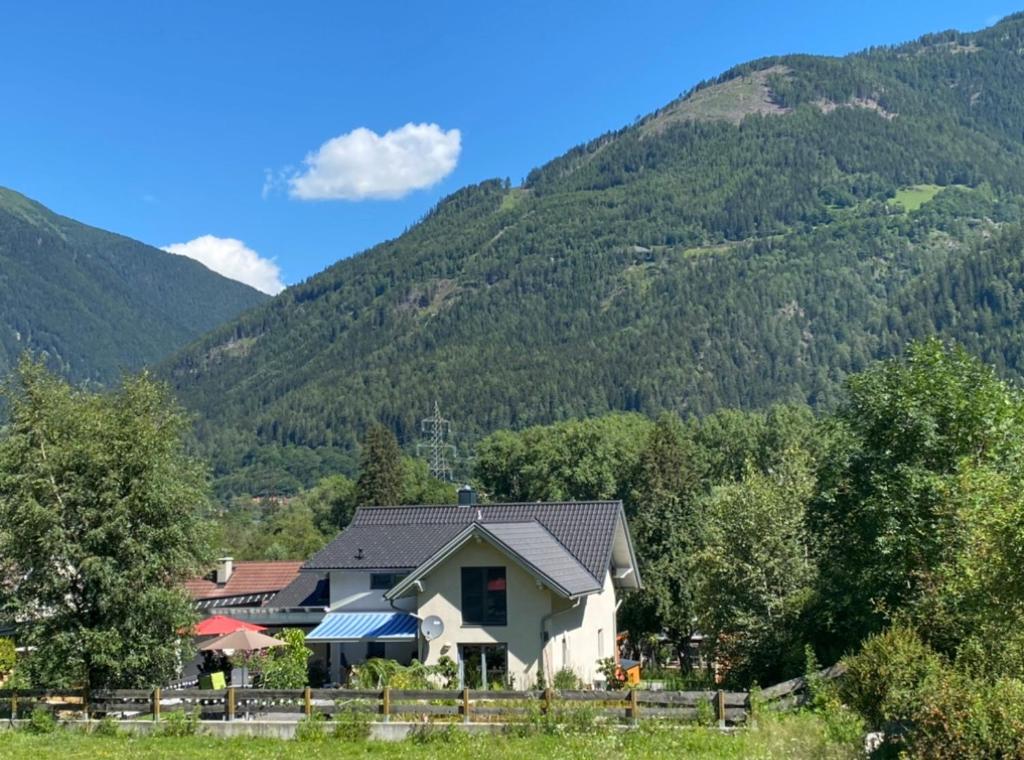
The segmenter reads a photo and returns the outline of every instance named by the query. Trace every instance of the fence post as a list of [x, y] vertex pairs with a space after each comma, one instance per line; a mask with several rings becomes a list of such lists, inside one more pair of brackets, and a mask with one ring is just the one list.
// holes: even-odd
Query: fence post
[[160, 721], [160, 711], [161, 691], [159, 687], [155, 687], [151, 696], [152, 706], [152, 715], [154, 721]]
[[85, 688], [83, 691], [83, 695], [84, 709], [85, 717], [87, 721], [91, 721], [92, 714], [90, 700], [91, 702], [91, 694], [89, 688]]
[[306, 718], [311, 718], [313, 710], [311, 688], [307, 685], [304, 690], [304, 710]]
[[13, 689], [11, 696], [11, 715], [12, 721], [17, 718], [17, 706], [18, 708], [17, 690]]
[[236, 707], [236, 694], [234, 686], [228, 686], [226, 693], [226, 716], [228, 721], [232, 721], [235, 719]]
[[383, 720], [386, 724], [390, 719], [390, 687], [384, 685], [382, 697], [382, 708]]
[[547, 687], [544, 691], [543, 699], [544, 699], [543, 711], [545, 715], [550, 714], [554, 693], [552, 687]]
[[462, 695], [462, 704], [463, 722], [470, 722], [470, 691], [468, 687], [464, 687]]
[[725, 694], [723, 690], [719, 689], [716, 695], [716, 709], [718, 720], [718, 725], [720, 729], [726, 727], [725, 698]]
[[630, 705], [629, 707], [631, 723], [636, 724], [638, 720], [640, 710], [637, 690], [635, 687], [630, 690]]

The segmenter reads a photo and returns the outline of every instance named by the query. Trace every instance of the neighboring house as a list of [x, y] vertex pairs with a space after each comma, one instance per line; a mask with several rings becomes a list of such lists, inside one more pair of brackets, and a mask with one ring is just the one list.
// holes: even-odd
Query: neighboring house
[[205, 615], [219, 614], [233, 608], [250, 608], [262, 606], [299, 577], [302, 561], [246, 561], [234, 562], [231, 557], [218, 559], [216, 568], [206, 575], [186, 581], [185, 588], [195, 602], [197, 609]]
[[619, 592], [639, 589], [642, 585], [621, 501], [549, 503], [476, 504], [473, 492], [463, 488], [456, 506], [361, 507], [341, 535], [302, 566], [302, 576], [317, 579], [305, 586], [328, 594], [327, 612], [306, 639], [311, 645], [322, 645], [332, 681], [343, 681], [345, 667], [376, 656], [435, 665], [444, 654], [458, 663], [461, 683], [479, 689], [498, 682], [523, 689], [537, 683], [540, 668], [547, 678], [566, 667], [588, 684], [599, 678], [598, 660], [616, 655], [616, 614]]

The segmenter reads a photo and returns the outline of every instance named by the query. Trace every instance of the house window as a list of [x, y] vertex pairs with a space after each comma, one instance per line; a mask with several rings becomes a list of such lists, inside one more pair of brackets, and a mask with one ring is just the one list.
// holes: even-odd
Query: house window
[[462, 615], [464, 624], [503, 626], [507, 624], [507, 595], [506, 572], [505, 567], [463, 567], [461, 571], [462, 595]]
[[604, 634], [603, 629], [598, 629], [597, 635], [598, 639], [597, 643], [598, 659], [605, 659], [604, 648]]
[[394, 573], [370, 573], [370, 590], [386, 590], [391, 588], [404, 578], [406, 574]]
[[385, 642], [377, 641], [371, 641], [367, 643], [366, 658], [367, 660], [376, 658], [381, 659], [385, 658], [386, 655]]
[[463, 687], [473, 689], [499, 689], [508, 687], [508, 658], [507, 645], [503, 643], [480, 645], [460, 644], [460, 679]]

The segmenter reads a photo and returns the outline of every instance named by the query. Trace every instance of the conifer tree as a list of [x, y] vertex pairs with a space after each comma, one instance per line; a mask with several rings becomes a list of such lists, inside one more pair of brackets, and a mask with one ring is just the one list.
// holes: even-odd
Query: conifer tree
[[361, 505], [374, 506], [392, 505], [400, 503], [402, 494], [403, 474], [401, 451], [393, 432], [380, 425], [376, 425], [369, 430], [362, 444], [359, 475], [356, 486], [357, 503]]

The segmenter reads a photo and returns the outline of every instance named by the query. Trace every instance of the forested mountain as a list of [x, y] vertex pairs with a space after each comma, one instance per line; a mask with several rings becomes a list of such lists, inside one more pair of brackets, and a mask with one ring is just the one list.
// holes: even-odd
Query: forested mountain
[[496, 179], [457, 191], [403, 235], [334, 266], [203, 338], [164, 367], [183, 402], [203, 416], [198, 435], [214, 462], [222, 493], [290, 491], [332, 470], [350, 470], [355, 439], [374, 421], [383, 421], [408, 445], [435, 398], [456, 422], [464, 445], [488, 431], [616, 410], [702, 414], [724, 406], [754, 408], [780, 401], [829, 406], [842, 380], [875, 358], [899, 352], [907, 340], [936, 332], [962, 341], [1011, 375], [1024, 373], [1019, 312], [1024, 302], [1024, 232], [1024, 14], [977, 33], [946, 32], [837, 59], [797, 55], [760, 60], [734, 68], [628, 127], [600, 137], [531, 172], [520, 188]]
[[47, 363], [73, 380], [107, 384], [118, 379], [124, 370], [134, 370], [163, 358], [205, 332], [266, 299], [260, 292], [214, 273], [197, 262], [61, 216], [12, 190], [0, 188], [0, 374], [4, 376], [23, 351], [29, 349], [46, 358]]

